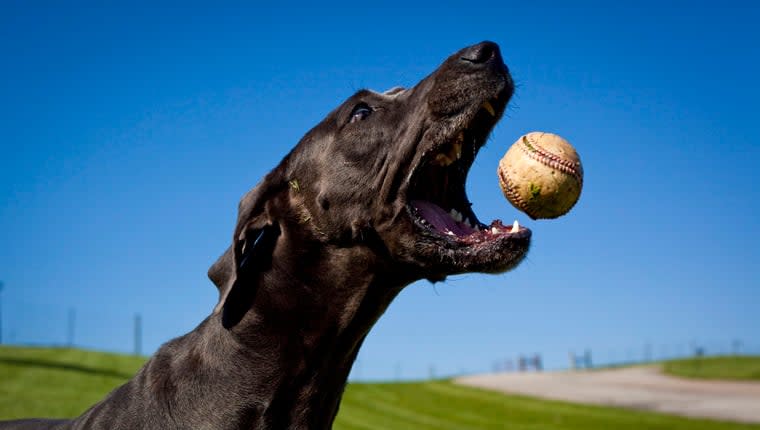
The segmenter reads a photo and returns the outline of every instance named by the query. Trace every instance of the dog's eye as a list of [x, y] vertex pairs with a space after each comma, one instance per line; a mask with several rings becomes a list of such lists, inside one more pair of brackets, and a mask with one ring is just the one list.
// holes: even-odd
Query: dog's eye
[[356, 105], [352, 111], [350, 117], [350, 123], [357, 121], [363, 120], [370, 115], [373, 111], [371, 107], [364, 103]]

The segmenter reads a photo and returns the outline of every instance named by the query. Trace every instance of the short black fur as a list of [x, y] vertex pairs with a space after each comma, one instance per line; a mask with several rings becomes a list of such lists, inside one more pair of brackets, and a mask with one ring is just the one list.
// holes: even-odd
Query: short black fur
[[[488, 231], [480, 229], [471, 237], [451, 236], [425, 226], [408, 198], [409, 193], [441, 199], [449, 189], [462, 194], [467, 171], [492, 128], [504, 112], [513, 91], [513, 83], [496, 44], [486, 41], [453, 54], [434, 72], [408, 91], [397, 87], [385, 93], [362, 90], [352, 96], [303, 137], [296, 147], [241, 200], [230, 247], [209, 270], [209, 276], [219, 290], [219, 301], [213, 312], [194, 330], [163, 345], [133, 378], [73, 420], [25, 420], [0, 423], [0, 429], [229, 429], [329, 429], [333, 424], [351, 366], [367, 333], [403, 287], [418, 279], [442, 280], [452, 274], [470, 272], [503, 272], [518, 265], [529, 249], [530, 231], [507, 232], [495, 222]], [[451, 167], [429, 170], [412, 188], [409, 180], [444, 151], [451, 151], [452, 142], [461, 131], [466, 138]], [[429, 194], [419, 187], [432, 186], [442, 178], [434, 176], [449, 168], [461, 169], [461, 174], [446, 176], [461, 182]], [[459, 196], [452, 202], [462, 205], [467, 196]]]

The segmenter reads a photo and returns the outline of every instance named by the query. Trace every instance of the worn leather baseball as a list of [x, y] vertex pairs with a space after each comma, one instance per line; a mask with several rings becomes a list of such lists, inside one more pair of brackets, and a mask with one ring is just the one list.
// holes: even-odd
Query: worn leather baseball
[[583, 183], [583, 170], [579, 155], [570, 143], [556, 134], [541, 132], [532, 132], [520, 137], [509, 149], [500, 161], [497, 170], [500, 186], [505, 196], [513, 206], [525, 213], [533, 219], [550, 219], [559, 217], [569, 212], [579, 199]]

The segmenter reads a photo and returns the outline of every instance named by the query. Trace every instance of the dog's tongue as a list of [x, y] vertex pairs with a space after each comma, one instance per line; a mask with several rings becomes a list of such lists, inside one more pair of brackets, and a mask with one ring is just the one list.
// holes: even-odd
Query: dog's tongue
[[412, 206], [417, 209], [419, 215], [426, 220], [437, 230], [444, 233], [450, 232], [461, 237], [469, 235], [475, 232], [474, 229], [461, 222], [454, 220], [449, 213], [439, 206], [430, 201], [411, 201]]

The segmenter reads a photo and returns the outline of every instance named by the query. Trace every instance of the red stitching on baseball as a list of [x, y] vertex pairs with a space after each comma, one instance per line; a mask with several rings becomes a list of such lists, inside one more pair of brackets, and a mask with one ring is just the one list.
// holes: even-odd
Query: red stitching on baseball
[[536, 217], [531, 213], [530, 208], [525, 201], [516, 190], [515, 184], [510, 180], [505, 169], [498, 168], [497, 171], [503, 190], [509, 201], [516, 205], [521, 210], [530, 216], [531, 218], [536, 219]]
[[[552, 153], [547, 151], [528, 136], [524, 136], [521, 140], [522, 144], [519, 148], [530, 158], [575, 177], [581, 187], [583, 183], [583, 176], [581, 164], [563, 159]], [[530, 139], [529, 143], [526, 141]]]

